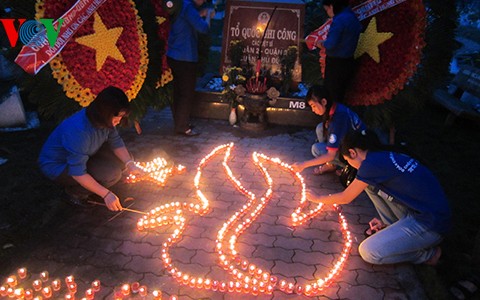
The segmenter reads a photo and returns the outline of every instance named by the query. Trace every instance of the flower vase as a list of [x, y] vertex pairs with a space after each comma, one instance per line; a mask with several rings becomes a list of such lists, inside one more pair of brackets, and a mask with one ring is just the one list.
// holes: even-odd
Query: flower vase
[[231, 108], [230, 114], [229, 117], [229, 122], [231, 126], [232, 124], [232, 126], [236, 124], [237, 120], [236, 108]]

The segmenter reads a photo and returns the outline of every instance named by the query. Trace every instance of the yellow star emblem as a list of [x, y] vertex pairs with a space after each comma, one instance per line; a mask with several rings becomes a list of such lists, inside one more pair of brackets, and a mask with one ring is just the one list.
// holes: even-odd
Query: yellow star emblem
[[126, 62], [122, 54], [118, 48], [117, 49], [116, 43], [122, 32], [124, 28], [120, 27], [117, 27], [109, 29], [106, 27], [101, 18], [97, 12], [95, 12], [94, 17], [94, 25], [93, 23], [94, 32], [93, 34], [80, 37], [76, 38], [76, 42], [82, 45], [92, 48], [96, 51], [96, 68], [97, 72], [100, 71], [108, 56], [109, 56], [122, 62]]
[[359, 39], [355, 53], [353, 58], [357, 58], [366, 53], [372, 58], [375, 62], [380, 63], [379, 45], [392, 37], [394, 33], [388, 32], [377, 32], [377, 26], [376, 19], [374, 16], [370, 21], [367, 28], [364, 33], [361, 33]]

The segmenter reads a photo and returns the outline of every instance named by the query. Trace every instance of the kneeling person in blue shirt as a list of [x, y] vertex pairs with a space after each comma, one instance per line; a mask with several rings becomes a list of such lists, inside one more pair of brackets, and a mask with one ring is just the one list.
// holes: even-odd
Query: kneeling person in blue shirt
[[389, 264], [407, 262], [432, 265], [437, 264], [441, 254], [441, 249], [437, 246], [450, 228], [451, 213], [447, 199], [439, 183], [432, 173], [423, 165], [415, 159], [405, 154], [389, 150], [387, 146], [381, 145], [373, 132], [366, 131], [349, 132], [342, 143], [340, 153], [350, 165], [358, 170], [355, 180], [342, 192], [330, 195], [317, 195], [309, 191], [307, 197], [310, 201], [327, 205], [338, 204], [347, 204], [352, 201], [364, 190], [372, 201], [379, 215], [381, 220], [374, 218], [370, 223], [371, 235], [359, 245], [359, 253], [364, 260], [373, 264]]
[[66, 119], [52, 132], [43, 146], [39, 158], [40, 170], [49, 178], [64, 187], [64, 201], [81, 206], [86, 206], [89, 195], [95, 194], [102, 198], [108, 208], [113, 211], [121, 210], [122, 206], [118, 197], [109, 188], [120, 180], [123, 171], [126, 167], [130, 173], [143, 174], [142, 170], [136, 167], [132, 158], [123, 141], [114, 127], [119, 124], [122, 118], [128, 116], [130, 109], [128, 98], [121, 89], [114, 87], [108, 87], [97, 95], [96, 99], [86, 108], [79, 111]]
[[322, 117], [322, 122], [317, 125], [316, 130], [317, 142], [311, 147], [312, 155], [316, 158], [302, 162], [296, 162], [293, 166], [295, 171], [300, 172], [308, 167], [316, 166], [313, 171], [315, 175], [319, 175], [335, 171], [337, 167], [344, 167], [344, 162], [340, 161], [338, 155], [338, 151], [342, 138], [351, 130], [364, 130], [366, 127], [357, 114], [346, 106], [332, 100], [326, 90], [322, 86], [314, 85], [309, 90], [306, 96], [307, 101], [314, 113]]

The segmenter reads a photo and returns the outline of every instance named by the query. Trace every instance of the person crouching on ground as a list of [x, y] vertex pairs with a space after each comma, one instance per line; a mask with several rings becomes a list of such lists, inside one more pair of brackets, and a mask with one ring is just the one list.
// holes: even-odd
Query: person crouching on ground
[[318, 85], [313, 85], [309, 90], [306, 96], [306, 100], [315, 114], [323, 117], [323, 121], [316, 126], [316, 133], [318, 142], [312, 145], [312, 154], [315, 158], [307, 161], [293, 163], [293, 169], [297, 172], [302, 172], [306, 167], [317, 166], [313, 171], [315, 175], [319, 175], [335, 171], [339, 167], [343, 167], [344, 163], [340, 161], [337, 153], [341, 141], [347, 132], [351, 130], [362, 130], [367, 128], [355, 112], [351, 110], [345, 105], [332, 101], [323, 87]]
[[354, 200], [364, 189], [375, 207], [381, 220], [374, 218], [365, 234], [372, 234], [359, 245], [359, 253], [365, 261], [374, 264], [390, 264], [406, 262], [421, 264], [436, 265], [441, 255], [441, 249], [438, 245], [451, 226], [451, 213], [447, 199], [438, 181], [430, 171], [417, 160], [403, 153], [390, 150], [391, 146], [381, 145], [373, 131], [358, 131], [347, 134], [340, 149], [340, 153], [350, 165], [358, 170], [356, 177], [350, 185], [342, 192], [330, 195], [318, 195], [310, 191], [306, 192], [308, 200], [317, 203], [323, 203], [327, 205], [338, 204], [347, 204]]
[[123, 118], [128, 116], [130, 109], [128, 98], [121, 89], [114, 87], [107, 87], [97, 95], [96, 99], [87, 107], [77, 112], [63, 121], [50, 135], [41, 150], [38, 161], [42, 172], [49, 178], [64, 187], [63, 200], [69, 203], [80, 206], [88, 206], [89, 196], [95, 194], [102, 198], [108, 208], [113, 211], [121, 210], [122, 206], [118, 197], [109, 188], [119, 181], [124, 170], [140, 175], [144, 172], [135, 166], [133, 159], [115, 128]]

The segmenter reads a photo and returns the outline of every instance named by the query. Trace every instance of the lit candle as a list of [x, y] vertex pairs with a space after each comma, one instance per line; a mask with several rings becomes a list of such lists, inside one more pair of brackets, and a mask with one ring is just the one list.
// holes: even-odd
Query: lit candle
[[303, 286], [299, 285], [297, 285], [295, 289], [295, 292], [299, 295], [301, 295], [302, 294], [304, 290]]
[[235, 291], [237, 292], [241, 292], [242, 290], [242, 284], [239, 282], [235, 282]]
[[94, 280], [91, 285], [92, 288], [94, 292], [96, 292], [100, 291], [101, 286], [101, 282], [98, 280]]
[[221, 292], [225, 292], [227, 289], [227, 284], [225, 282], [221, 282], [220, 284], [219, 291]]
[[12, 275], [7, 278], [6, 282], [11, 288], [12, 286], [12, 288], [16, 286], [18, 282], [17, 283], [17, 279], [15, 275]]
[[52, 288], [49, 286], [47, 286], [42, 289], [42, 293], [45, 298], [48, 299], [52, 297]]
[[158, 290], [154, 290], [152, 293], [154, 300], [161, 300], [162, 298], [162, 292]]
[[287, 286], [287, 282], [285, 280], [281, 280], [280, 283], [280, 290], [283, 291], [285, 290]]
[[71, 283], [74, 283], [74, 276], [70, 275], [66, 277], [65, 280], [65, 281], [67, 285]]
[[212, 288], [211, 286], [212, 291], [217, 291], [219, 287], [219, 282], [216, 280], [215, 279], [212, 283]]
[[132, 294], [133, 293], [135, 294], [139, 292], [140, 283], [138, 282], [133, 282], [131, 285]]
[[124, 296], [126, 296], [130, 295], [130, 285], [128, 284], [123, 284], [121, 288], [121, 291]]
[[0, 296], [4, 297], [7, 296], [7, 292], [8, 286], [3, 285], [1, 286], [0, 287]]
[[116, 291], [114, 294], [114, 300], [122, 300], [124, 296], [123, 295], [122, 291], [120, 290], [121, 291]]
[[68, 289], [71, 294], [75, 294], [77, 291], [77, 284], [75, 282], [71, 282], [73, 283], [68, 284]]
[[212, 287], [212, 283], [210, 279], [206, 279], [204, 283], [204, 287], [207, 289], [210, 289]]
[[61, 281], [58, 279], [54, 279], [56, 280], [53, 280], [51, 284], [53, 291], [59, 291], [61, 287]]
[[15, 291], [14, 288], [10, 287], [8, 287], [7, 290], [7, 296], [11, 298], [15, 297], [14, 296]]
[[85, 295], [86, 299], [90, 299], [88, 300], [94, 299], [94, 294], [96, 293], [92, 290], [94, 289], [88, 289], [85, 291]]
[[266, 293], [269, 295], [273, 293], [273, 286], [269, 285], [267, 287]]
[[24, 298], [24, 289], [22, 288], [17, 288], [19, 289], [15, 289], [14, 293], [14, 297], [17, 299], [21, 299]]
[[17, 271], [17, 273], [20, 279], [25, 279], [27, 275], [27, 269], [25, 268], [19, 268]]
[[42, 283], [41, 281], [37, 279], [38, 280], [34, 280], [32, 284], [33, 289], [36, 291], [40, 291], [42, 287]]
[[33, 297], [34, 292], [30, 289], [26, 289], [24, 293], [24, 295], [26, 300], [30, 300], [34, 298]]
[[313, 291], [312, 285], [308, 284], [305, 287], [305, 292], [304, 292], [306, 296], [310, 296], [312, 295]]
[[74, 294], [68, 293], [66, 295], [65, 293], [64, 299], [67, 300], [73, 300], [75, 299]]
[[146, 286], [144, 285], [143, 285], [139, 287], [139, 295], [143, 297], [147, 296], [148, 291]]
[[195, 278], [191, 278], [189, 284], [190, 287], [192, 288], [196, 286], [196, 279]]
[[288, 293], [292, 293], [294, 289], [294, 287], [295, 287], [293, 283], [288, 283], [288, 285], [286, 289], [287, 294]]
[[241, 265], [241, 267], [243, 270], [247, 270], [249, 264], [248, 261], [243, 261]]
[[44, 282], [48, 281], [49, 277], [49, 273], [46, 271], [44, 271], [40, 273], [40, 279]]
[[203, 287], [203, 278], [199, 277], [197, 281], [196, 286], [199, 290], [200, 289]]

